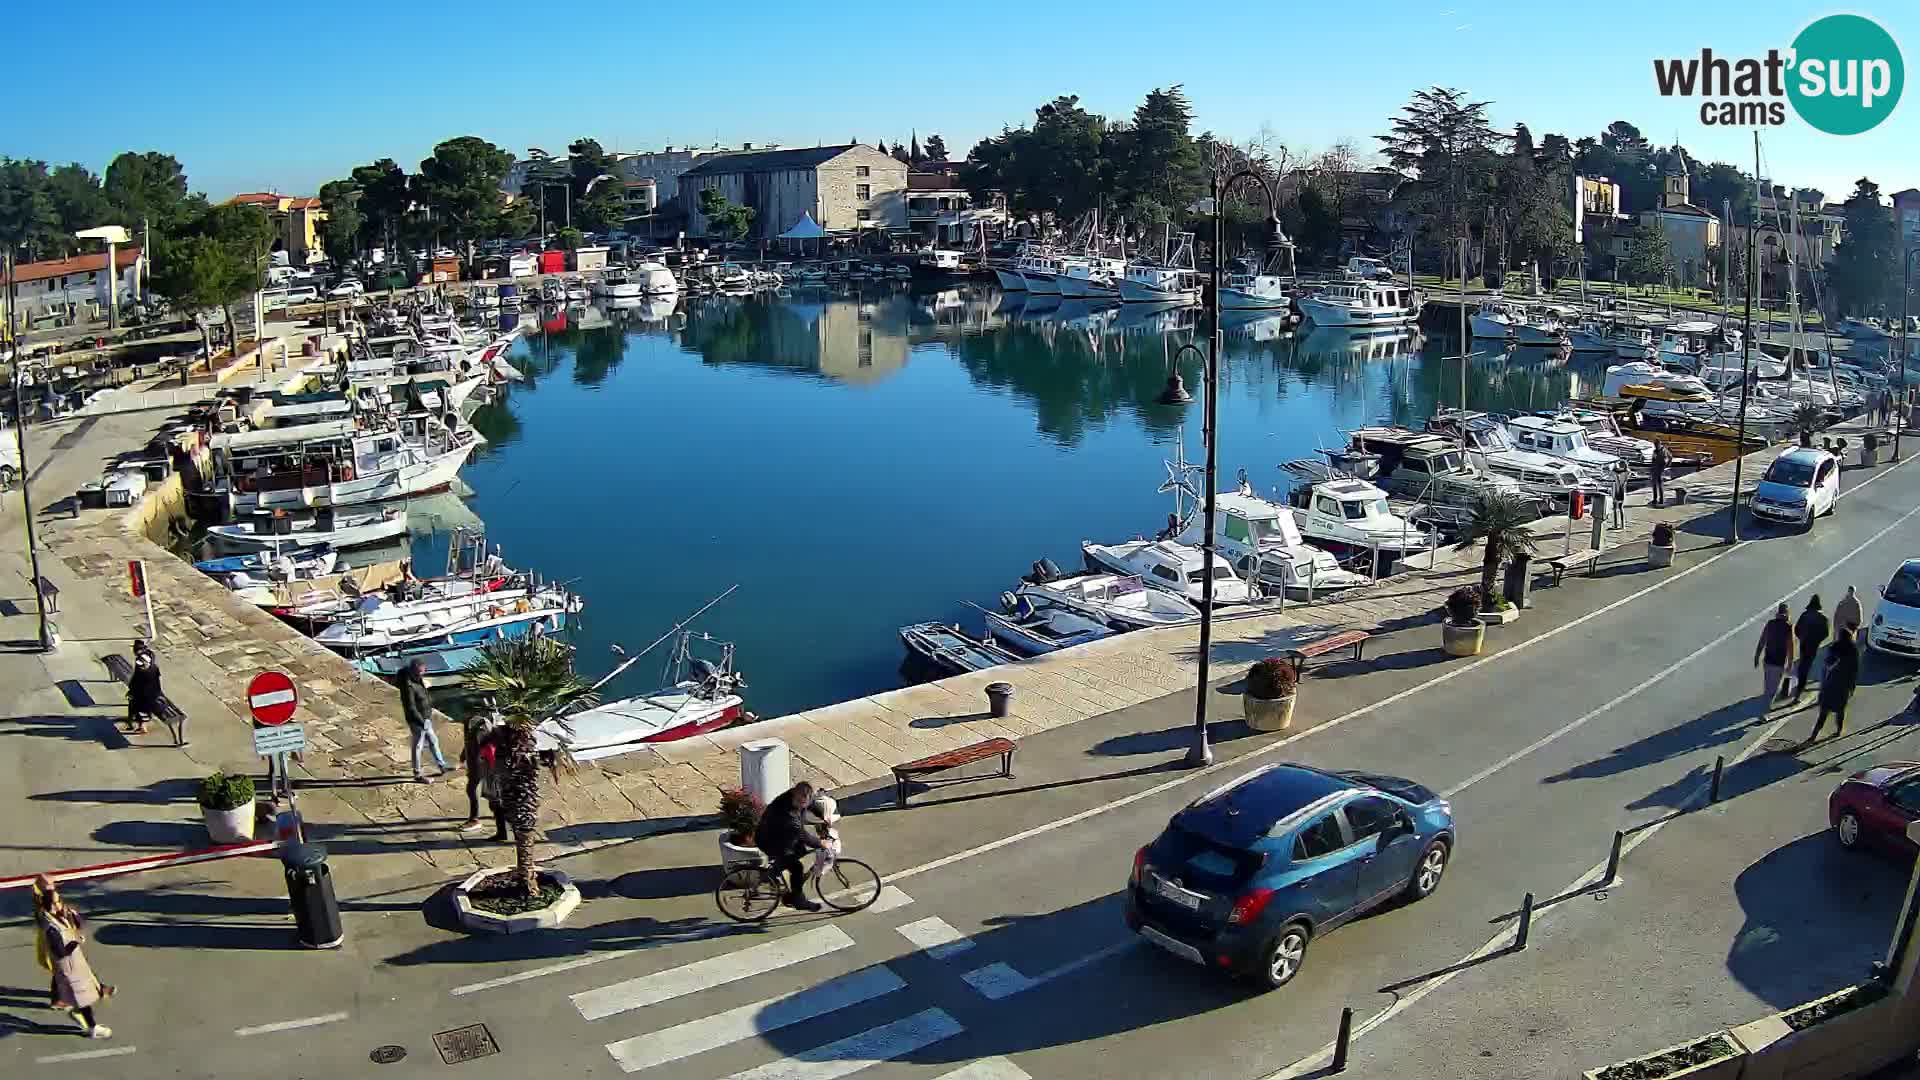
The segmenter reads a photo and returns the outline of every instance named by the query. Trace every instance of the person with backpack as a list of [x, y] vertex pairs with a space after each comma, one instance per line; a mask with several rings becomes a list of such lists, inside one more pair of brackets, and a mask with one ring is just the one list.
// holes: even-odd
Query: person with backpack
[[1829, 621], [1821, 609], [1821, 598], [1816, 594], [1811, 597], [1806, 608], [1796, 621], [1794, 629], [1799, 655], [1796, 667], [1797, 685], [1792, 694], [1793, 699], [1796, 703], [1806, 694], [1810, 677], [1816, 658], [1830, 631]]
[[[493, 764], [498, 752], [496, 747], [488, 743], [488, 737], [497, 725], [497, 719], [489, 712], [475, 712], [468, 716], [463, 725], [464, 742], [461, 756], [466, 775], [466, 793], [469, 804], [469, 816], [459, 827], [460, 832], [470, 832], [483, 827], [478, 810], [482, 791], [497, 792], [497, 784], [490, 785], [494, 771]], [[490, 794], [488, 800], [497, 821], [500, 816], [497, 794]]]

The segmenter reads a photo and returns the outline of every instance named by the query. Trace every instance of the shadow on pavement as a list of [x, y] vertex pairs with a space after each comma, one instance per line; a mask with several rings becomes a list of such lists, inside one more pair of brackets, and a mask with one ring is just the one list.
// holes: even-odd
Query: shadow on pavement
[[[1184, 750], [1193, 744], [1195, 728], [1191, 723], [1157, 731], [1130, 733], [1105, 739], [1093, 745], [1088, 753], [1101, 756], [1125, 756], [1167, 753]], [[1211, 743], [1229, 742], [1256, 734], [1241, 720], [1222, 721], [1208, 723], [1208, 738]]]
[[8, 718], [0, 722], [0, 735], [8, 735], [49, 738], [64, 738], [80, 741], [95, 742], [110, 750], [128, 749], [133, 745], [116, 725], [116, 716], [31, 715]]
[[1675, 727], [1663, 729], [1612, 751], [1607, 756], [1546, 777], [1544, 782], [1553, 783], [1618, 775], [1686, 753], [1736, 743], [1749, 728], [1766, 718], [1756, 696], [1721, 707]]
[[265, 923], [239, 924], [212, 922], [134, 922], [97, 923], [92, 938], [103, 945], [140, 948], [180, 948], [201, 951], [209, 950], [286, 951], [296, 946], [295, 927], [290, 917], [283, 917], [277, 925]]
[[184, 778], [159, 780], [143, 787], [118, 789], [76, 789], [30, 795], [29, 799], [35, 801], [110, 804], [141, 804], [162, 805], [187, 802], [193, 799], [198, 785], [196, 781]]
[[713, 891], [719, 883], [720, 875], [718, 868], [710, 865], [697, 865], [636, 870], [608, 880], [576, 882], [585, 900], [605, 899], [617, 896], [635, 900], [648, 900], [697, 895]]
[[1740, 872], [1733, 889], [1744, 913], [1744, 924], [1728, 948], [1727, 969], [1742, 986], [1776, 1008], [1785, 1008], [1866, 978], [1871, 963], [1884, 957], [1907, 885], [1907, 871], [1896, 858], [1844, 851], [1824, 829], [1778, 848]]

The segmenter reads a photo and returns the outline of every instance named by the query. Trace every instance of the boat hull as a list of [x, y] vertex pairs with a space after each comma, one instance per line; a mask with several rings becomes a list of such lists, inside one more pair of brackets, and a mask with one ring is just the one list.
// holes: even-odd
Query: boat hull
[[1312, 297], [1303, 297], [1296, 301], [1303, 317], [1320, 327], [1395, 327], [1409, 324], [1417, 320], [1417, 312], [1384, 310], [1374, 311], [1326, 303]]
[[1123, 302], [1134, 303], [1190, 303], [1199, 301], [1200, 291], [1197, 287], [1191, 288], [1161, 289], [1128, 279], [1122, 278], [1118, 285], [1118, 293]]
[[1028, 287], [1025, 277], [1017, 271], [1001, 268], [995, 268], [993, 272], [1000, 286], [1004, 291], [1015, 292], [1022, 292], [1027, 291]]
[[307, 509], [365, 504], [446, 490], [479, 444], [475, 441], [432, 458], [348, 480], [265, 491], [231, 492], [230, 507], [235, 514], [244, 514], [263, 509]]
[[1060, 284], [1056, 276], [1049, 274], [1023, 271], [1022, 275], [1026, 280], [1028, 290], [1034, 294], [1059, 296], [1063, 295]]
[[1220, 307], [1224, 310], [1271, 310], [1291, 307], [1292, 299], [1284, 294], [1272, 295], [1222, 287], [1220, 291]]

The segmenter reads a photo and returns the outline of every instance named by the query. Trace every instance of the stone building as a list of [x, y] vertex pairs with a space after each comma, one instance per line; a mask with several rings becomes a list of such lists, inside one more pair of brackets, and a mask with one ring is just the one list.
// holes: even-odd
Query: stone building
[[808, 215], [829, 233], [850, 233], [877, 228], [896, 233], [907, 230], [907, 165], [872, 147], [856, 144], [731, 154], [703, 161], [679, 175], [678, 203], [686, 217], [688, 235], [707, 236], [708, 223], [699, 210], [700, 193], [715, 188], [731, 202], [753, 207], [755, 214], [749, 238], [762, 239], [777, 237]]
[[1641, 225], [1657, 227], [1666, 234], [1673, 264], [1676, 284], [1683, 286], [1704, 286], [1712, 281], [1717, 269], [1708, 265], [1707, 251], [1720, 243], [1720, 218], [1711, 211], [1690, 203], [1690, 181], [1685, 172], [1666, 176], [1660, 207], [1639, 213]]

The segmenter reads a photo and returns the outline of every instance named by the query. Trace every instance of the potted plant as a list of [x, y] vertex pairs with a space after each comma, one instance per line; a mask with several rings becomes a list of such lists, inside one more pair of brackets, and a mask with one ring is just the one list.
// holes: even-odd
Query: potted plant
[[1497, 593], [1488, 598], [1482, 598], [1478, 618], [1485, 625], [1502, 625], [1517, 620], [1521, 611], [1506, 595]]
[[241, 843], [253, 839], [255, 819], [255, 791], [251, 776], [216, 771], [201, 781], [196, 793], [210, 837], [217, 844]]
[[1584, 1080], [1649, 1080], [1655, 1078], [1703, 1080], [1739, 1077], [1746, 1058], [1743, 1046], [1724, 1030], [1676, 1047], [1670, 1047], [1638, 1058], [1583, 1072]]
[[1655, 525], [1648, 545], [1647, 560], [1649, 568], [1665, 568], [1671, 566], [1675, 551], [1675, 536], [1673, 527], [1669, 523], [1661, 522]]
[[1498, 612], [1496, 582], [1501, 566], [1518, 555], [1531, 555], [1536, 543], [1534, 535], [1526, 526], [1538, 516], [1532, 499], [1510, 490], [1497, 490], [1476, 496], [1464, 532], [1454, 549], [1464, 551], [1481, 540], [1485, 543], [1479, 592], [1480, 610], [1490, 613]]
[[749, 791], [740, 787], [720, 789], [719, 814], [722, 828], [719, 843], [723, 872], [739, 864], [758, 864], [765, 859], [753, 841], [753, 835], [765, 806]]
[[1479, 654], [1484, 643], [1485, 625], [1479, 618], [1480, 596], [1473, 587], [1461, 587], [1450, 594], [1445, 604], [1445, 617], [1443, 623], [1443, 648], [1449, 656], [1471, 656]]
[[1869, 430], [1862, 435], [1861, 466], [1866, 467], [1874, 467], [1878, 465], [1880, 460], [1880, 434]]
[[1256, 662], [1249, 671], [1243, 696], [1243, 710], [1248, 728], [1262, 732], [1280, 732], [1290, 729], [1295, 704], [1298, 674], [1295, 664], [1286, 658], [1270, 657]]

